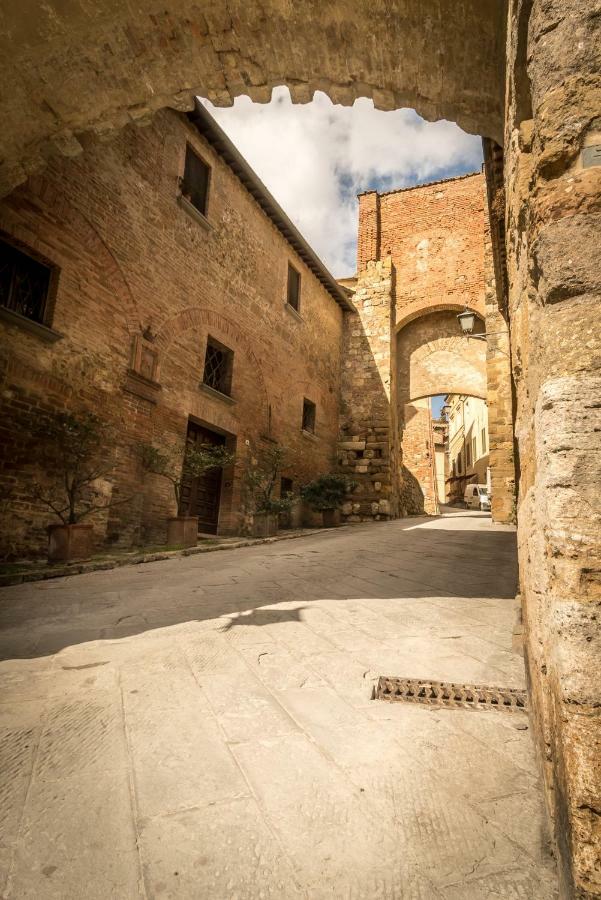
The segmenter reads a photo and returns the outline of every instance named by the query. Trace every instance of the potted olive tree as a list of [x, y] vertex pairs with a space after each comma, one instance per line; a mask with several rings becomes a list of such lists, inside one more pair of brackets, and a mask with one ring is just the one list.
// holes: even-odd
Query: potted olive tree
[[345, 475], [337, 474], [324, 474], [301, 488], [301, 496], [308, 506], [315, 511], [322, 513], [323, 527], [333, 527], [339, 524], [339, 509], [345, 497], [353, 489], [353, 484]]
[[294, 500], [294, 495], [289, 492], [279, 497], [274, 496], [288, 451], [279, 445], [275, 444], [257, 449], [250, 447], [244, 473], [243, 483], [245, 510], [252, 518], [252, 535], [259, 537], [273, 536], [277, 533], [279, 514], [290, 509]]
[[51, 510], [60, 522], [48, 526], [49, 543], [48, 558], [50, 562], [66, 562], [91, 556], [93, 542], [93, 526], [84, 519], [119, 502], [127, 502], [130, 498], [117, 501], [108, 499], [98, 483], [114, 469], [113, 452], [108, 449], [110, 430], [96, 415], [86, 411], [81, 413], [56, 412], [44, 414], [31, 430], [34, 434], [39, 462], [44, 467], [45, 477], [43, 483], [33, 482], [32, 491], [34, 499]]
[[140, 445], [140, 456], [143, 468], [148, 472], [165, 478], [172, 486], [176, 503], [177, 515], [168, 519], [167, 536], [167, 544], [171, 547], [188, 547], [196, 545], [198, 538], [198, 516], [189, 515], [183, 511], [182, 496], [182, 487], [186, 481], [196, 478], [213, 469], [226, 467], [234, 461], [235, 455], [221, 445], [200, 444], [195, 446], [164, 447], [158, 448], [151, 444], [145, 443]]

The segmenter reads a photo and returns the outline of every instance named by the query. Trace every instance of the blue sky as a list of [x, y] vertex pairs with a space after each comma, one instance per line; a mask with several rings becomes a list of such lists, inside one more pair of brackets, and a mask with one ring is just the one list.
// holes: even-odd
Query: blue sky
[[367, 189], [390, 190], [478, 170], [482, 161], [480, 137], [467, 134], [450, 121], [426, 122], [412, 110], [404, 109], [388, 112], [375, 110], [370, 99], [358, 100], [351, 108], [334, 105], [325, 94], [318, 92], [310, 104], [292, 105], [287, 87], [275, 88], [270, 104], [255, 104], [247, 97], [238, 97], [231, 108], [216, 108], [206, 101], [206, 105], [314, 249], [336, 277], [353, 274], [355, 270], [357, 215], [357, 193]]
[[445, 399], [445, 395], [436, 395], [431, 398], [431, 410], [433, 418], [440, 418]]

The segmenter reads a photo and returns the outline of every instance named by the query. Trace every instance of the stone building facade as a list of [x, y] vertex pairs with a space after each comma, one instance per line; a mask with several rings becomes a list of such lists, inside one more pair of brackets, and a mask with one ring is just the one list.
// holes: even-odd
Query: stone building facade
[[[248, 456], [258, 447], [279, 444], [287, 448], [286, 487], [295, 491], [302, 482], [333, 467], [337, 434], [343, 313], [347, 298], [205, 110], [199, 107], [191, 116], [163, 110], [147, 129], [126, 128], [109, 145], [92, 138], [81, 158], [57, 160], [3, 200], [0, 206], [0, 235], [3, 257], [15, 260], [16, 274], [41, 264], [51, 275], [45, 311], [37, 319], [29, 310], [0, 307], [1, 356], [2, 490], [12, 515], [2, 526], [5, 555], [44, 553], [49, 512], [32, 502], [30, 482], [40, 476], [24, 423], [52, 410], [94, 410], [113, 430], [114, 472], [99, 485], [108, 500], [131, 498], [94, 519], [98, 544], [164, 543], [166, 518], [175, 512], [171, 486], [161, 477], [144, 473], [135, 450], [141, 442], [156, 441], [179, 448], [191, 434], [228, 444], [236, 453], [236, 462], [217, 488], [217, 509], [201, 530], [231, 533], [241, 530], [243, 472]], [[203, 198], [189, 194], [184, 175], [200, 159], [200, 176], [206, 173], [204, 212], [198, 208]], [[228, 368], [225, 385], [206, 369], [209, 359]], [[290, 266], [299, 289], [292, 298], [288, 292]], [[307, 425], [302, 414], [308, 402], [314, 419]]]
[[[341, 462], [346, 471], [350, 467], [359, 478], [360, 504], [354, 495], [345, 509], [351, 519], [438, 512], [431, 418], [426, 396], [458, 393], [489, 400], [491, 459], [493, 483], [493, 519], [503, 522], [511, 521], [514, 508], [514, 479], [511, 434], [511, 390], [509, 358], [498, 343], [470, 340], [461, 331], [456, 315], [467, 307], [477, 315], [477, 330], [507, 334], [507, 324], [498, 310], [490, 236], [489, 215], [484, 174], [479, 173], [388, 193], [369, 192], [360, 196], [357, 279], [343, 283], [352, 288], [356, 314], [347, 314], [343, 368]], [[382, 447], [380, 459], [349, 460], [349, 436], [354, 444], [376, 442]]]
[[465, 488], [470, 482], [489, 486], [491, 475], [490, 470], [488, 412], [486, 403], [481, 398], [452, 394], [446, 397], [448, 428], [448, 494], [451, 501], [463, 501]]

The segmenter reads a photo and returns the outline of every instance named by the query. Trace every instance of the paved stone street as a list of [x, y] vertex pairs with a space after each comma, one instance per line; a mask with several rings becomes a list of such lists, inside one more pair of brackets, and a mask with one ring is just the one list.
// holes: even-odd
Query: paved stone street
[[523, 662], [510, 649], [515, 614], [515, 534], [476, 512], [433, 519], [416, 519], [344, 528], [294, 540], [13, 587], [0, 591], [1, 640], [0, 685], [0, 867], [4, 897], [71, 900], [102, 898], [361, 898], [546, 900], [555, 897], [554, 863], [549, 855], [538, 776], [525, 714], [429, 708], [370, 700], [372, 687], [379, 674], [523, 687]]

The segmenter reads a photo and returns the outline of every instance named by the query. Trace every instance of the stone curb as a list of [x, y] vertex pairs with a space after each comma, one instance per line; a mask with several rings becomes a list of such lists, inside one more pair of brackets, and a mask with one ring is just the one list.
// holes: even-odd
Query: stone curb
[[251, 538], [210, 546], [199, 545], [185, 549], [136, 554], [111, 560], [85, 562], [39, 571], [28, 571], [12, 574], [0, 575], [0, 588], [31, 582], [47, 580], [98, 571], [109, 570], [128, 565], [135, 565], [181, 557], [186, 557], [204, 553], [237, 549], [331, 532], [340, 528], [354, 527], [344, 524], [334, 528], [325, 528], [305, 529], [301, 531], [264, 538]]

